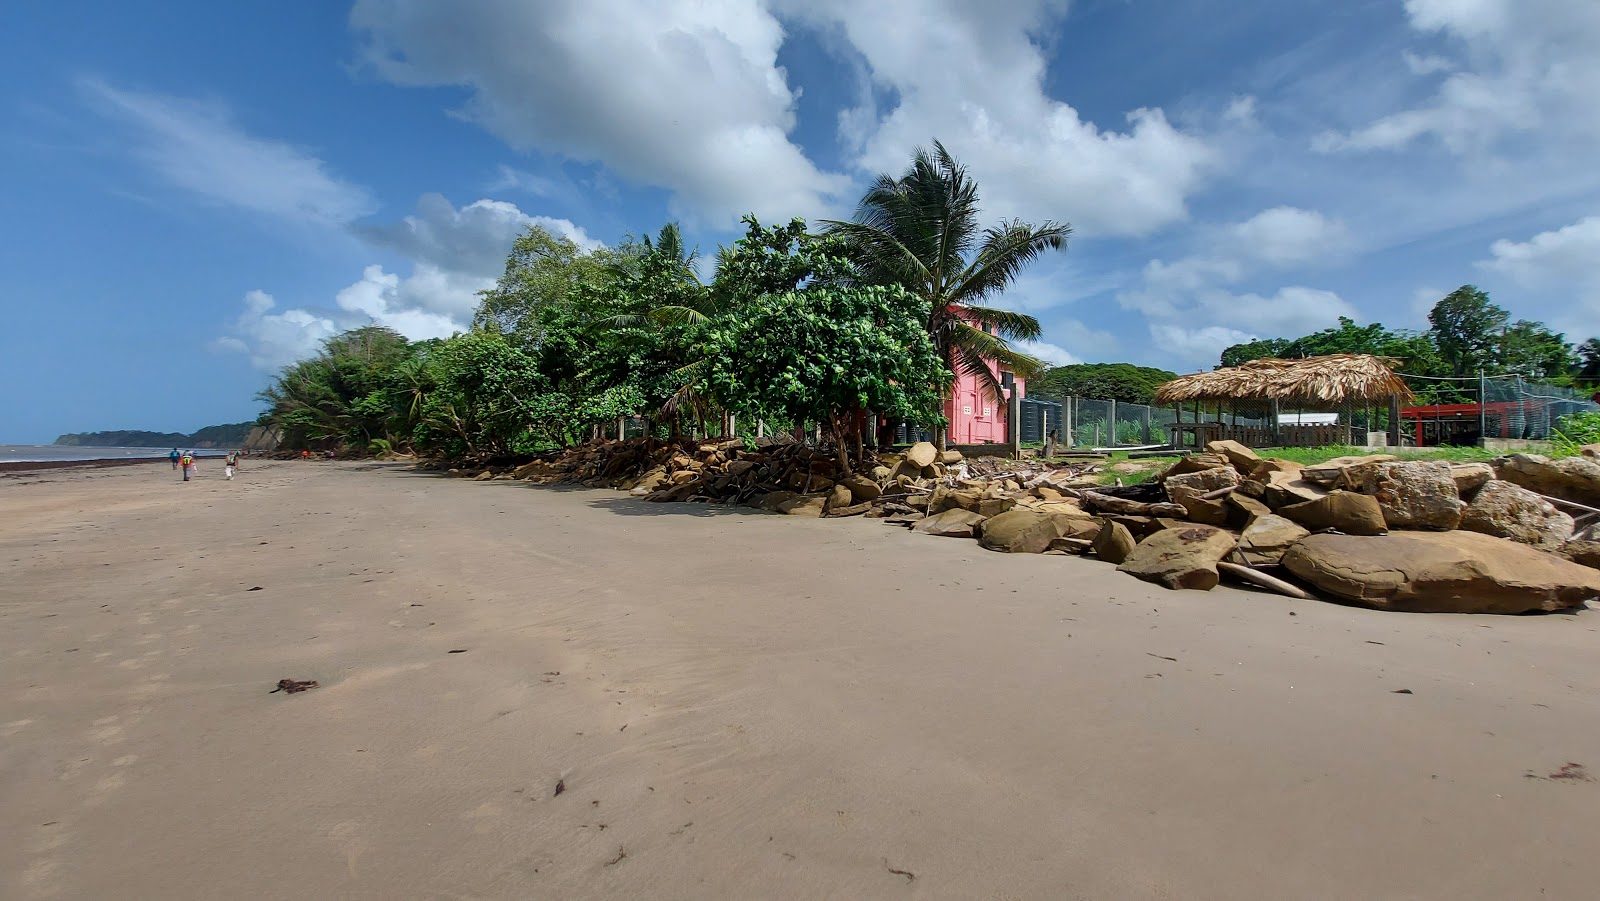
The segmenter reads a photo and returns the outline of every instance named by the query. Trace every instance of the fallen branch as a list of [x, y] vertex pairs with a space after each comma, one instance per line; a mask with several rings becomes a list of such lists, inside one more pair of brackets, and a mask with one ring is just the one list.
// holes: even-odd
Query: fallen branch
[[1299, 600], [1315, 600], [1314, 596], [1300, 588], [1285, 581], [1261, 572], [1253, 567], [1221, 561], [1217, 563], [1219, 571], [1232, 575], [1241, 580]]
[[1136, 515], [1162, 517], [1183, 517], [1187, 515], [1185, 508], [1178, 504], [1161, 502], [1149, 503], [1134, 501], [1084, 489], [1079, 495], [1081, 500], [1100, 511], [1128, 515]]
[[1535, 494], [1554, 505], [1578, 511], [1587, 515], [1600, 515], [1600, 509], [1559, 498], [1534, 492]]

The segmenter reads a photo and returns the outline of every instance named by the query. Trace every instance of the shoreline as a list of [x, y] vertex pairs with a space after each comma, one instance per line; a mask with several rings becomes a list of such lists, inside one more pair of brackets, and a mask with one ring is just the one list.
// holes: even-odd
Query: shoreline
[[162, 463], [170, 465], [169, 461], [163, 458], [142, 458], [107, 458], [87, 460], [32, 461], [0, 461], [0, 473], [17, 472], [27, 472], [65, 468], [84, 468], [125, 466], [129, 465]]

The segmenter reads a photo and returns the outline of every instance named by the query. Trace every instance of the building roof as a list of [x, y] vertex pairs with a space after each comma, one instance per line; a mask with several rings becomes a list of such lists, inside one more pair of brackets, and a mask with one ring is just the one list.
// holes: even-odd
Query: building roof
[[1272, 359], [1254, 360], [1241, 365], [1181, 377], [1159, 386], [1154, 397], [1161, 404], [1238, 399], [1285, 401], [1304, 406], [1338, 406], [1353, 402], [1369, 402], [1397, 396], [1406, 401], [1412, 399], [1411, 391], [1391, 367], [1397, 365], [1396, 361], [1365, 354], [1337, 354], [1294, 360]]

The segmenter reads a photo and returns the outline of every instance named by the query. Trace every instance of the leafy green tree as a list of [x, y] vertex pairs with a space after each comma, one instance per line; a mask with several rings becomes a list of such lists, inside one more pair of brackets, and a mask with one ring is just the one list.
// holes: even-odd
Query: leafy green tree
[[1595, 387], [1600, 386], [1600, 338], [1588, 338], [1576, 350], [1578, 361], [1574, 376], [1577, 383], [1584, 387]]
[[1520, 320], [1510, 326], [1498, 337], [1493, 370], [1496, 374], [1517, 375], [1529, 380], [1554, 381], [1569, 379], [1576, 360], [1574, 350], [1563, 334], [1549, 331], [1542, 323]]
[[1428, 315], [1432, 335], [1440, 356], [1452, 375], [1459, 377], [1471, 376], [1495, 368], [1499, 339], [1510, 317], [1505, 310], [1492, 303], [1486, 293], [1471, 285], [1464, 285], [1436, 303]]
[[823, 423], [835, 440], [843, 472], [851, 472], [848, 443], [861, 411], [869, 408], [892, 416], [936, 422], [950, 376], [925, 327], [925, 301], [897, 286], [836, 287], [819, 285], [780, 294], [765, 294], [711, 322], [706, 338], [707, 379], [714, 396], [736, 413], [791, 421]]
[[603, 283], [611, 277], [625, 253], [603, 249], [586, 253], [567, 237], [554, 235], [542, 226], [535, 224], [516, 240], [507, 260], [504, 272], [494, 287], [480, 294], [481, 300], [474, 318], [474, 327], [490, 329], [517, 336], [526, 343], [536, 343], [540, 337], [540, 311], [566, 303], [581, 282]]
[[258, 397], [268, 405], [266, 417], [284, 431], [286, 447], [346, 445], [365, 448], [375, 439], [386, 438], [406, 428], [394, 377], [397, 368], [414, 354], [411, 343], [392, 329], [370, 325], [336, 335], [325, 341], [317, 356], [290, 365]]
[[1038, 339], [1041, 327], [1034, 317], [983, 305], [1003, 292], [1027, 264], [1045, 251], [1065, 248], [1071, 225], [1048, 222], [1038, 227], [1019, 221], [1003, 220], [991, 228], [979, 229], [980, 206], [976, 184], [942, 144], [935, 142], [933, 153], [920, 149], [902, 177], [880, 174], [860, 201], [852, 222], [828, 221], [827, 230], [846, 239], [860, 279], [867, 284], [899, 286], [922, 300], [921, 318], [935, 349], [951, 373], [963, 372], [975, 376], [995, 399], [1002, 397], [1000, 384], [987, 365], [993, 361], [1027, 378], [1043, 370], [1044, 363], [1012, 348], [1008, 341]]
[[1221, 355], [1221, 367], [1233, 367], [1255, 359], [1283, 358], [1288, 354], [1293, 341], [1289, 339], [1279, 338], [1268, 338], [1232, 345], [1225, 349]]
[[1157, 368], [1137, 366], [1129, 363], [1098, 363], [1094, 364], [1076, 364], [1052, 368], [1029, 383], [1028, 390], [1031, 395], [1061, 396], [1065, 395], [1148, 404], [1153, 402], [1155, 389], [1160, 385], [1177, 377], [1175, 373]]

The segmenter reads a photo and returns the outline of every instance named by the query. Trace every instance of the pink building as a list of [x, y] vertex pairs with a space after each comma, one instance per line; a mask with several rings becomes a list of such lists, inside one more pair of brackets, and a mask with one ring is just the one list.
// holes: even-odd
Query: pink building
[[[949, 422], [948, 443], [956, 444], [1006, 443], [1008, 439], [1007, 401], [992, 397], [984, 388], [977, 376], [959, 372], [944, 411]], [[1013, 376], [1010, 370], [991, 361], [988, 366], [1002, 385], [1017, 393], [1019, 398], [1025, 395], [1024, 380]]]

